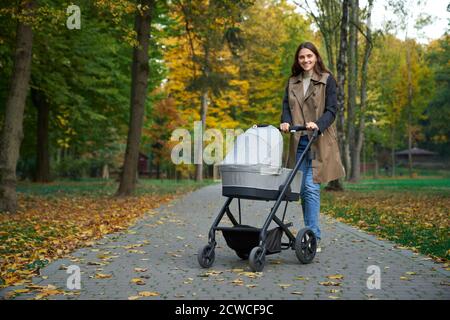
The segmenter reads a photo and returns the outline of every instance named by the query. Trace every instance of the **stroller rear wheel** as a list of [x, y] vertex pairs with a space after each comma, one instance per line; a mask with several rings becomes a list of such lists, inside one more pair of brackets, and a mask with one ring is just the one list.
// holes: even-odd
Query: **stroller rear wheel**
[[259, 247], [254, 247], [251, 251], [249, 257], [249, 263], [250, 269], [254, 272], [259, 272], [263, 270], [265, 265], [265, 252], [263, 248], [258, 246]]
[[295, 246], [295, 251], [298, 259], [301, 263], [306, 264], [311, 263], [315, 256], [317, 247], [317, 240], [315, 235], [313, 231], [308, 228], [304, 228], [299, 231], [296, 237]]
[[214, 247], [210, 244], [209, 244], [199, 249], [197, 258], [199, 263], [201, 267], [206, 268], [207, 268], [211, 267], [214, 262], [215, 258], [215, 254]]

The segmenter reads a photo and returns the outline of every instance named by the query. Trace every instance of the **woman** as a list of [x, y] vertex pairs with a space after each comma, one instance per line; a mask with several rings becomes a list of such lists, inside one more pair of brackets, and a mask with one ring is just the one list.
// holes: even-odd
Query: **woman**
[[292, 68], [292, 74], [287, 84], [284, 97], [280, 128], [284, 132], [288, 132], [291, 125], [305, 125], [308, 131], [304, 132], [300, 131], [291, 135], [287, 167], [292, 168], [304, 150], [312, 136], [313, 130], [319, 130], [319, 137], [311, 146], [309, 154], [303, 162], [300, 168], [303, 174], [301, 189], [301, 201], [305, 225], [313, 230], [318, 240], [317, 252], [321, 252], [320, 246], [321, 232], [319, 223], [320, 203], [320, 183], [325, 183], [345, 176], [345, 172], [340, 159], [339, 150], [336, 137], [336, 131], [333, 123], [335, 119], [337, 107], [336, 82], [331, 74], [324, 65], [323, 61], [316, 47], [311, 42], [304, 42], [297, 47]]

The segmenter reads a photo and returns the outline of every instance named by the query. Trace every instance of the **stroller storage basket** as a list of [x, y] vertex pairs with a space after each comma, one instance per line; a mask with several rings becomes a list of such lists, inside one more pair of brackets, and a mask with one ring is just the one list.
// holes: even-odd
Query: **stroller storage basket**
[[[224, 237], [229, 247], [237, 252], [244, 254], [249, 254], [251, 250], [255, 247], [259, 245], [259, 237], [261, 229], [256, 228], [251, 226], [243, 225], [235, 225], [235, 226], [226, 228], [226, 227], [221, 228]], [[267, 231], [266, 246], [266, 254], [272, 254], [276, 253], [281, 252], [281, 240], [283, 233], [282, 229], [279, 227], [277, 227]]]

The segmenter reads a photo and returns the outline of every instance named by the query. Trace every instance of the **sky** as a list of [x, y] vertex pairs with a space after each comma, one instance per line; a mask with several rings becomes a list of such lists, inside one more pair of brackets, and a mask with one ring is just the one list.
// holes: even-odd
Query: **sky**
[[[434, 39], [440, 38], [446, 31], [450, 31], [450, 12], [447, 11], [447, 7], [450, 6], [450, 0], [422, 0], [423, 4], [419, 6], [417, 4], [417, 0], [405, 0], [411, 4], [410, 11], [413, 22], [422, 13], [430, 15], [432, 18], [432, 23], [418, 32], [414, 28], [414, 23], [411, 22], [408, 29], [408, 38], [416, 38], [418, 42], [425, 44]], [[372, 13], [372, 21], [373, 29], [382, 29], [384, 24], [388, 20], [396, 20], [391, 8], [384, 8], [387, 4], [388, 0], [374, 0], [374, 7]], [[391, 31], [397, 35], [397, 37], [401, 39], [405, 39], [405, 32], [399, 29]], [[360, 0], [360, 8], [367, 6], [367, 0]], [[298, 3], [304, 3], [306, 0], [295, 0]], [[315, 0], [308, 0], [310, 6]], [[298, 9], [299, 12], [305, 12], [301, 9]], [[288, 2], [294, 3], [294, 0]]]

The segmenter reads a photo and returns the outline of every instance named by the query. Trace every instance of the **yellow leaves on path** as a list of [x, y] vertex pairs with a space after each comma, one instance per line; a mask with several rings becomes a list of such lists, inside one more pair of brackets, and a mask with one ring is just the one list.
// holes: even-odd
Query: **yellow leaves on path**
[[5, 296], [6, 299], [10, 299], [22, 294], [29, 294], [36, 293], [36, 295], [31, 299], [36, 300], [40, 300], [46, 298], [50, 296], [59, 295], [66, 295], [64, 296], [73, 295], [78, 295], [81, 293], [78, 291], [67, 291], [59, 289], [53, 285], [49, 284], [45, 286], [43, 286], [32, 284], [28, 284], [26, 288], [9, 291]]
[[238, 286], [242, 286], [244, 284], [243, 280], [242, 280], [239, 278], [234, 280], [231, 282], [232, 284]]
[[341, 280], [345, 277], [344, 276], [340, 274], [335, 274], [337, 275], [328, 275], [327, 278], [333, 280]]
[[[20, 209], [16, 215], [0, 215], [0, 288], [9, 286], [37, 275], [39, 269], [44, 267], [52, 261], [66, 256], [77, 248], [91, 246], [106, 234], [125, 230], [145, 214], [152, 215], [156, 214], [152, 209], [157, 207], [166, 202], [172, 200], [173, 196], [146, 195], [122, 198], [113, 198], [105, 196], [91, 197], [54, 197], [50, 198], [28, 195], [19, 197]], [[144, 254], [144, 251], [134, 249], [142, 245], [133, 245], [128, 248], [134, 253]], [[106, 261], [118, 256], [109, 256], [104, 254], [100, 259]], [[97, 265], [94, 261], [90, 265]]]
[[96, 273], [94, 277], [94, 278], [99, 279], [107, 279], [112, 278], [112, 274], [108, 274]]
[[155, 292], [145, 291], [141, 291], [143, 292], [139, 292], [137, 296], [132, 296], [128, 297], [128, 300], [137, 300], [141, 298], [142, 297], [152, 297], [159, 296], [159, 293]]
[[144, 285], [146, 284], [145, 281], [139, 278], [134, 278], [130, 281], [133, 283], [139, 285]]
[[139, 296], [144, 297], [153, 297], [161, 295], [157, 292], [143, 291], [141, 292], [139, 292]]
[[341, 283], [330, 281], [326, 281], [328, 282], [319, 282], [320, 285], [327, 286], [340, 286], [341, 284]]

